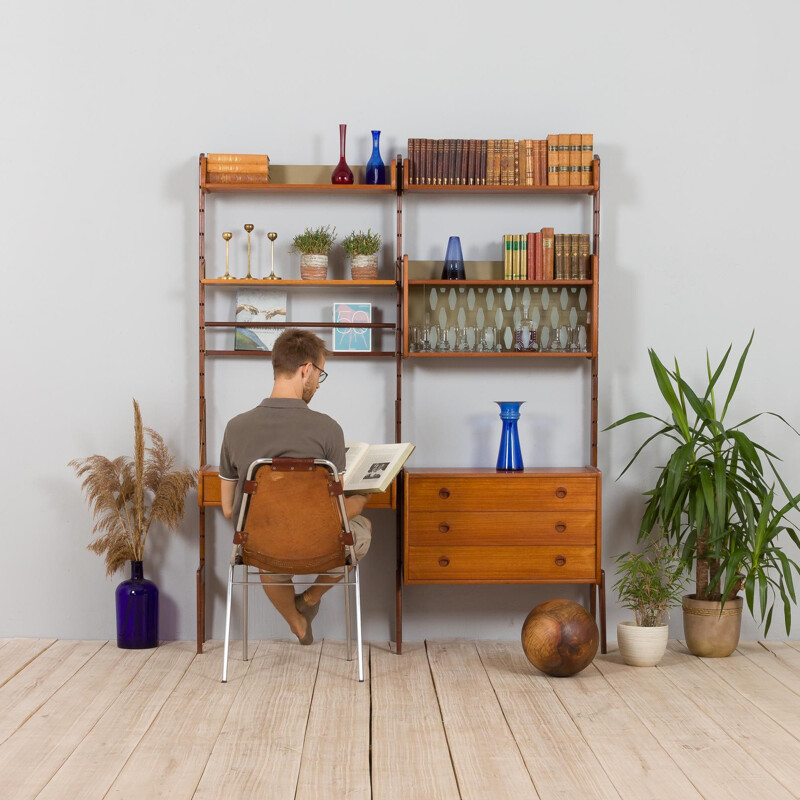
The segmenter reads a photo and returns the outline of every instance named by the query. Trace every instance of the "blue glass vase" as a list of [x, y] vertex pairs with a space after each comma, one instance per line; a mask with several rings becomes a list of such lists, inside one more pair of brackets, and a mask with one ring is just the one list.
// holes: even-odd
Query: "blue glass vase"
[[143, 577], [143, 565], [141, 561], [131, 561], [131, 578], [120, 583], [116, 590], [117, 644], [119, 648], [130, 649], [139, 649], [152, 648], [158, 646], [158, 588], [155, 583]]
[[523, 469], [523, 464], [517, 423], [520, 416], [520, 406], [526, 401], [495, 401], [500, 407], [500, 417], [503, 422], [499, 452], [496, 466], [497, 470], [508, 471], [519, 471]]
[[460, 240], [459, 236], [450, 236], [448, 242], [442, 274], [442, 280], [464, 280], [466, 276]]
[[373, 147], [372, 153], [366, 166], [365, 177], [365, 183], [373, 185], [382, 185], [386, 183], [385, 166], [380, 155], [379, 147], [380, 137], [380, 131], [372, 130]]

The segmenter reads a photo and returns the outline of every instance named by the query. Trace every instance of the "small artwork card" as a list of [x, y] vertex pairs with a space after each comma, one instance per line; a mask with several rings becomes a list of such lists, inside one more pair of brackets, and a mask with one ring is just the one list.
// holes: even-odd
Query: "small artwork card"
[[[348, 351], [367, 352], [371, 351], [371, 328], [355, 325], [351, 327], [336, 327], [333, 331], [333, 351]], [[347, 303], [333, 303], [333, 319], [335, 323], [371, 323], [371, 303]]]
[[[286, 322], [287, 293], [284, 292], [250, 288], [237, 290], [235, 322]], [[276, 338], [283, 332], [283, 328], [273, 327], [236, 327], [235, 332], [234, 350], [271, 350]]]

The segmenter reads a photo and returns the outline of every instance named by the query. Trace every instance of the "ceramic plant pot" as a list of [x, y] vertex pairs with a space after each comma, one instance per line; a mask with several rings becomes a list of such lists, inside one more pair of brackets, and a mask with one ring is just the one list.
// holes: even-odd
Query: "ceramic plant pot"
[[687, 648], [695, 655], [703, 657], [727, 657], [736, 649], [740, 635], [743, 603], [743, 599], [739, 597], [726, 601], [723, 608], [721, 601], [700, 601], [695, 599], [693, 595], [686, 595], [682, 599], [684, 630]]
[[327, 278], [328, 264], [328, 256], [319, 254], [301, 254], [300, 259], [300, 269], [301, 279], [306, 280], [324, 280]]
[[650, 627], [638, 626], [634, 621], [626, 621], [617, 623], [617, 641], [620, 653], [625, 663], [632, 666], [655, 666], [662, 658], [666, 649], [668, 639], [669, 625], [663, 625]]
[[351, 259], [351, 276], [353, 280], [373, 280], [377, 279], [378, 273], [378, 253], [369, 255], [354, 255]]

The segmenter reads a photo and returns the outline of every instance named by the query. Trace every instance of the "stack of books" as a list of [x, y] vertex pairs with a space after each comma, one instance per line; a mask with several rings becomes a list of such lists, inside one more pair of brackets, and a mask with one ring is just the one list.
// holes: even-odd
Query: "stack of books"
[[539, 140], [530, 139], [516, 140], [434, 139], [412, 138], [408, 140], [408, 185], [466, 186], [473, 185], [502, 186], [510, 185], [538, 187], [551, 186], [592, 186], [593, 134], [558, 134]]
[[554, 276], [556, 280], [588, 280], [590, 276], [590, 239], [589, 234], [556, 234], [554, 238]]
[[504, 280], [554, 280], [554, 228], [543, 228], [538, 232], [530, 232], [526, 234], [508, 234], [503, 237], [504, 267]]
[[212, 183], [269, 183], [269, 159], [267, 155], [240, 154], [218, 154], [208, 153], [206, 166], [207, 182]]
[[547, 186], [592, 186], [593, 134], [558, 134], [547, 136]]

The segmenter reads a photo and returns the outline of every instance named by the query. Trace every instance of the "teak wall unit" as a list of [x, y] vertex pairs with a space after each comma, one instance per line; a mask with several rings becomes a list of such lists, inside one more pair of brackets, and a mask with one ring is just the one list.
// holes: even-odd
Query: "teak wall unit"
[[[206, 159], [201, 154], [199, 198], [199, 401], [200, 475], [199, 566], [197, 572], [197, 646], [200, 653], [205, 636], [205, 508], [219, 505], [219, 481], [216, 467], [207, 464], [205, 358], [250, 355], [247, 351], [206, 351], [206, 331], [213, 327], [236, 328], [237, 322], [205, 320], [205, 291], [252, 285], [298, 291], [346, 286], [373, 292], [392, 290], [397, 292], [397, 315], [394, 323], [372, 323], [373, 327], [390, 328], [394, 333], [395, 349], [333, 356], [392, 357], [396, 362], [395, 439], [401, 441], [402, 361], [406, 358], [471, 358], [476, 359], [497, 357], [519, 359], [556, 358], [584, 358], [590, 370], [591, 414], [589, 425], [590, 464], [572, 469], [529, 469], [509, 474], [486, 468], [408, 468], [389, 493], [372, 499], [370, 506], [397, 509], [396, 640], [398, 654], [402, 649], [402, 586], [418, 584], [556, 583], [590, 585], [590, 611], [599, 617], [602, 651], [606, 652], [605, 575], [601, 565], [601, 480], [597, 456], [600, 159], [594, 156], [591, 186], [408, 186], [408, 163], [398, 158], [386, 172], [392, 183], [385, 186], [334, 186], [328, 182], [333, 166], [270, 166], [270, 184], [209, 184], [206, 179]], [[320, 281], [282, 280], [277, 284], [260, 279], [224, 281], [205, 277], [205, 196], [213, 193], [330, 194], [333, 203], [337, 194], [355, 192], [380, 199], [395, 195], [397, 215], [395, 281]], [[441, 262], [411, 261], [403, 253], [403, 206], [404, 194], [450, 195], [500, 195], [579, 195], [592, 199], [592, 242], [591, 275], [583, 281], [503, 281], [503, 262], [467, 262], [468, 281], [439, 281]], [[507, 288], [585, 293], [581, 307], [587, 334], [585, 352], [409, 352], [409, 326], [420, 323], [430, 290], [456, 287], [503, 293]], [[328, 321], [273, 323], [274, 327], [334, 328]], [[356, 179], [364, 168], [355, 167]]]

